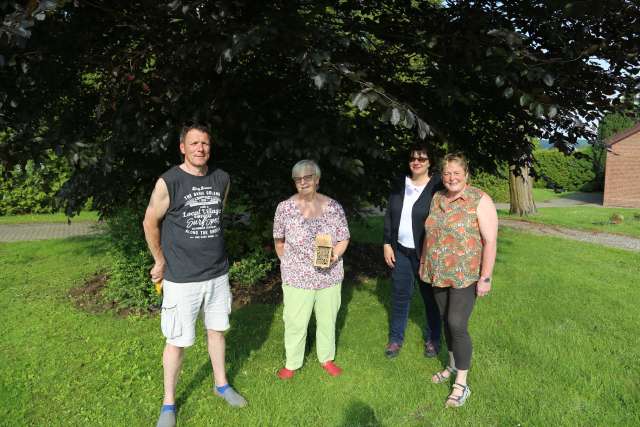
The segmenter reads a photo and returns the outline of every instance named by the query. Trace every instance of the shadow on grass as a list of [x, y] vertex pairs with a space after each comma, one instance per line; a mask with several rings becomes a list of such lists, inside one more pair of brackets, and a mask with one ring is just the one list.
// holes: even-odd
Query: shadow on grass
[[65, 238], [65, 240], [76, 242], [81, 244], [81, 246], [77, 246], [71, 251], [70, 255], [82, 255], [99, 256], [103, 256], [107, 254], [109, 250], [109, 239], [104, 235], [93, 235], [91, 236], [74, 236]]
[[355, 287], [360, 285], [356, 283], [349, 282], [347, 283], [343, 283], [341, 308], [339, 310], [336, 322], [336, 353], [340, 352], [339, 351], [339, 345], [341, 333], [344, 327], [349, 310], [349, 306], [352, 300]]
[[[427, 325], [424, 303], [420, 292], [417, 288], [418, 284], [415, 283], [409, 313], [409, 320], [417, 325], [420, 329], [424, 338]], [[376, 285], [373, 292], [383, 306], [387, 317], [387, 326], [390, 322], [391, 310], [391, 278], [379, 278], [376, 279]], [[438, 355], [438, 359], [442, 364], [443, 368], [448, 364], [448, 353], [446, 341], [444, 337], [444, 330], [441, 330], [441, 337], [440, 353]], [[384, 345], [387, 343], [382, 343], [381, 347]]]
[[[409, 311], [409, 320], [417, 325], [422, 332], [422, 336], [425, 337], [425, 330], [427, 323], [423, 299], [418, 288], [419, 284], [414, 284], [414, 288]], [[385, 310], [387, 318], [387, 324], [389, 328], [391, 313], [392, 287], [391, 278], [377, 278], [374, 292], [379, 301], [383, 306]]]
[[363, 402], [359, 401], [356, 401], [351, 403], [345, 412], [343, 417], [343, 421], [338, 425], [341, 427], [358, 427], [362, 426], [375, 427], [382, 426], [382, 423], [376, 418], [374, 410], [369, 406]]
[[603, 192], [595, 192], [591, 193], [583, 192], [569, 192], [561, 195], [560, 194], [560, 198], [564, 199], [573, 200], [578, 202], [591, 204], [602, 205], [603, 203]]
[[[273, 321], [277, 306], [268, 304], [249, 304], [235, 311], [231, 315], [232, 329], [225, 335], [226, 343], [226, 357], [227, 377], [230, 384], [234, 385], [234, 380], [251, 354], [260, 349], [266, 341]], [[212, 370], [209, 358], [207, 357], [195, 374], [190, 378], [182, 393], [177, 398], [176, 402], [178, 407], [182, 406], [196, 389], [200, 388], [205, 381], [212, 381]]]

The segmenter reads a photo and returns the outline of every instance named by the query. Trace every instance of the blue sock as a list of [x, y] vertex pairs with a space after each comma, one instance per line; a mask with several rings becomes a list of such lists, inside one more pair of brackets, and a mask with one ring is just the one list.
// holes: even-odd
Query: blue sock
[[230, 386], [228, 383], [222, 386], [216, 386], [216, 390], [221, 394], [225, 394], [224, 393], [229, 387], [230, 389]]
[[176, 405], [174, 404], [170, 405], [166, 404], [164, 404], [161, 409], [161, 413], [168, 412], [175, 412], [176, 410]]

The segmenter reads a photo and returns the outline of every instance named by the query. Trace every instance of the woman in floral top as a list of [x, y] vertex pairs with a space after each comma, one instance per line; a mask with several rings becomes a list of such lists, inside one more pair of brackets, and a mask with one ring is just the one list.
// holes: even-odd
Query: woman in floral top
[[[296, 370], [302, 366], [308, 325], [312, 312], [315, 311], [316, 321], [316, 338], [317, 356], [325, 371], [332, 376], [339, 376], [342, 370], [333, 362], [335, 355], [335, 326], [337, 315], [341, 302], [341, 285], [344, 275], [342, 256], [347, 248], [350, 236], [344, 211], [338, 202], [317, 192], [321, 174], [320, 169], [316, 163], [310, 160], [301, 160], [292, 168], [292, 177], [298, 193], [279, 204], [275, 214], [273, 230], [276, 251], [280, 260], [284, 303], [283, 318], [285, 325], [285, 338], [286, 364], [277, 374], [282, 379], [288, 379], [293, 377]], [[331, 261], [328, 268], [314, 267], [315, 241], [318, 234], [330, 235], [333, 247]]]
[[472, 345], [467, 326], [477, 296], [483, 297], [491, 291], [491, 278], [496, 256], [498, 219], [495, 206], [489, 196], [480, 190], [468, 185], [468, 163], [461, 154], [450, 154], [445, 157], [442, 164], [442, 176], [445, 189], [433, 196], [429, 217], [425, 221], [426, 234], [420, 264], [420, 275], [423, 281], [432, 284], [437, 305], [444, 320], [445, 337], [449, 350], [449, 362], [447, 368], [431, 377], [434, 383], [445, 383], [452, 374], [456, 374], [455, 383], [445, 405], [454, 407], [462, 406], [470, 394], [470, 389], [467, 383], [467, 376], [471, 361]]

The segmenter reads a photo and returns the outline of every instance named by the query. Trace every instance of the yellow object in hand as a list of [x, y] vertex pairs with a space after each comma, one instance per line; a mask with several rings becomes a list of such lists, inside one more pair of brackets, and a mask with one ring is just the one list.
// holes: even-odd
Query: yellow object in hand
[[161, 281], [155, 283], [155, 289], [157, 294], [159, 295], [163, 292], [162, 291], [163, 282]]

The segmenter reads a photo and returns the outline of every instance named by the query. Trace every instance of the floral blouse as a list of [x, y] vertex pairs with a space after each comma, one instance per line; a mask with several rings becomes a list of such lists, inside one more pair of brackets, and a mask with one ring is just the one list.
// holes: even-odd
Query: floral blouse
[[313, 262], [315, 251], [315, 239], [317, 234], [329, 234], [332, 238], [332, 245], [350, 238], [347, 221], [343, 209], [339, 203], [331, 198], [320, 216], [312, 218], [304, 218], [293, 197], [280, 203], [276, 210], [273, 227], [273, 239], [284, 239], [284, 254], [281, 260], [281, 274], [283, 284], [298, 288], [311, 289], [323, 289], [341, 283], [344, 276], [343, 263], [342, 258], [327, 268], [314, 267]]
[[422, 280], [436, 287], [466, 288], [479, 280], [483, 245], [477, 215], [477, 207], [484, 193], [480, 190], [474, 187], [467, 186], [460, 196], [455, 200], [447, 202], [444, 190], [435, 194], [432, 200], [429, 216], [425, 222], [426, 235], [425, 240], [426, 249], [421, 260], [424, 264], [424, 272]]

